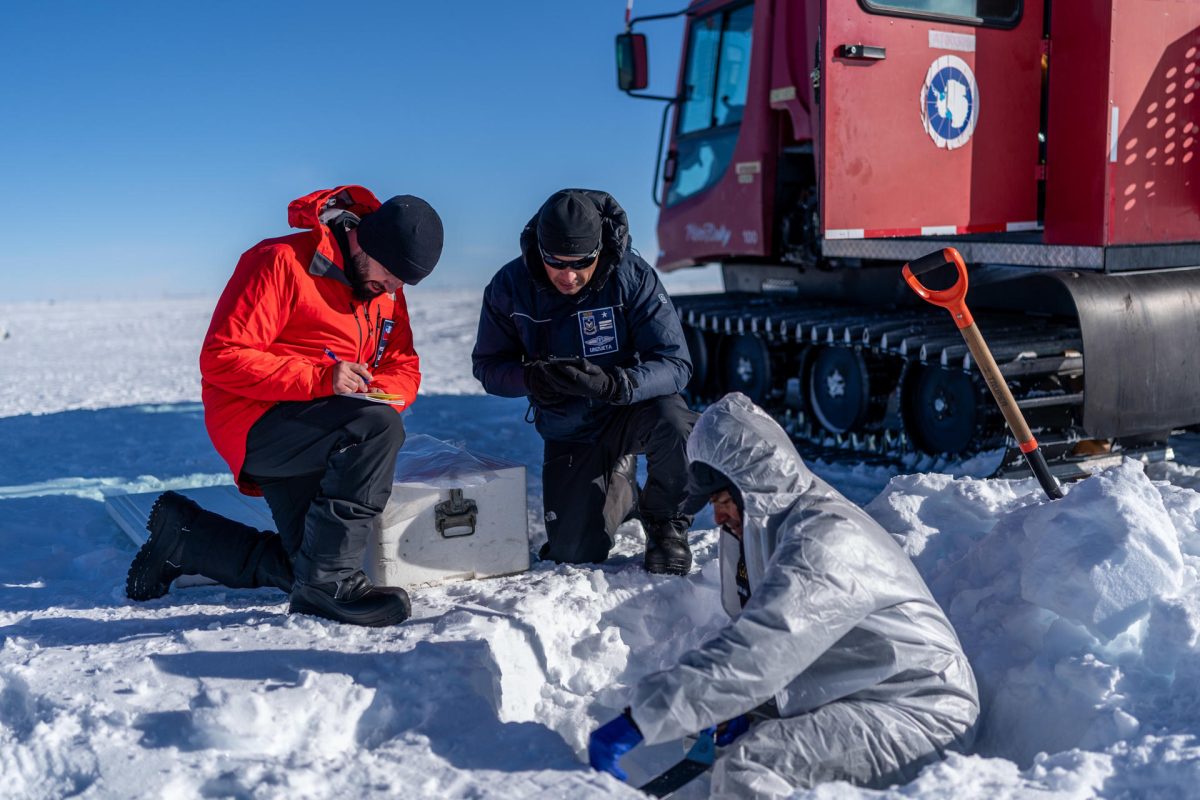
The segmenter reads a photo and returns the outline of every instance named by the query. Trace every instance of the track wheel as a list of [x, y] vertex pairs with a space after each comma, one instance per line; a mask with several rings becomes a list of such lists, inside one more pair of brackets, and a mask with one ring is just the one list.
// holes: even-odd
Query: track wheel
[[720, 393], [741, 392], [749, 397], [753, 402], [761, 404], [768, 396], [771, 386], [771, 375], [770, 354], [765, 342], [753, 335], [742, 334], [724, 339], [722, 345]]
[[867, 366], [860, 352], [849, 347], [821, 347], [812, 361], [809, 385], [809, 399], [813, 414], [825, 429], [833, 433], [844, 433], [859, 427], [866, 419], [870, 398], [870, 384]]
[[979, 395], [970, 376], [966, 372], [925, 365], [915, 367], [905, 377], [901, 399], [904, 424], [910, 438], [919, 449], [930, 454], [958, 454], [968, 449], [976, 437]]
[[692, 399], [699, 399], [703, 396], [708, 377], [708, 361], [709, 351], [707, 342], [702, 331], [690, 325], [683, 326], [685, 341], [689, 351], [692, 368], [692, 375], [685, 389]]

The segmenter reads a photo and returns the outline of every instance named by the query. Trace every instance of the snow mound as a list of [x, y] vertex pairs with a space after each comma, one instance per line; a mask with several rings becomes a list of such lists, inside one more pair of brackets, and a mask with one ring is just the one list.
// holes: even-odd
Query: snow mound
[[1106, 640], [1127, 629], [1132, 620], [1145, 616], [1151, 597], [1176, 594], [1181, 586], [1183, 565], [1178, 536], [1157, 489], [1145, 478], [1138, 463], [1129, 461], [1078, 486], [1066, 502], [1038, 505], [1021, 515], [1021, 532], [1011, 536], [1022, 558], [1021, 587], [1023, 599], [1085, 626], [1094, 634]]
[[1192, 491], [1150, 482], [1139, 463], [1129, 460], [1068, 488], [1066, 498], [1049, 503], [1032, 482], [983, 481], [931, 475], [896, 478], [868, 508], [912, 556], [956, 628], [976, 672], [984, 704], [976, 753], [1010, 758], [1022, 766], [1036, 766], [1036, 755], [1081, 749], [1104, 750], [1120, 743], [1125, 753], [1139, 734], [1188, 731], [1200, 704], [1200, 652], [1196, 647], [1200, 623], [1200, 603], [1194, 558], [1200, 502]]
[[294, 685], [278, 685], [273, 682], [256, 685], [248, 691], [241, 685], [225, 688], [202, 680], [199, 694], [190, 703], [194, 742], [198, 747], [222, 749], [234, 753], [281, 755], [314, 751], [327, 755], [342, 753], [357, 745], [355, 733], [359, 722], [374, 698], [375, 690], [356, 685], [351, 675], [325, 674], [303, 669]]

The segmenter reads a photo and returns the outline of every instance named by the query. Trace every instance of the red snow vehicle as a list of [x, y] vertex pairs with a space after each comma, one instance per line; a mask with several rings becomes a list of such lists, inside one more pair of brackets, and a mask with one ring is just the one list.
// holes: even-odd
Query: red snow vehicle
[[[962, 455], [1002, 444], [1005, 429], [950, 322], [918, 303], [899, 276], [903, 263], [953, 245], [970, 267], [972, 308], [1013, 393], [1061, 475], [1097, 451], [1165, 453], [1168, 433], [1200, 421], [1200, 3], [1136, 0], [695, 0], [682, 12], [631, 19], [617, 40], [618, 82], [627, 93], [670, 103], [668, 147], [655, 176], [660, 270], [721, 262], [725, 293], [677, 297], [696, 368], [690, 391], [697, 405], [735, 389], [771, 409], [796, 437], [889, 455], [915, 450]], [[647, 96], [646, 40], [634, 27], [650, 19], [686, 15], [682, 63], [674, 97]]]

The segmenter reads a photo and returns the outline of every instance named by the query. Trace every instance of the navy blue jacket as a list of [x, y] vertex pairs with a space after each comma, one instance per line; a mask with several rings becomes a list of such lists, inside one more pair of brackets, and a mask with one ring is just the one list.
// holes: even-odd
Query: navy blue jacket
[[[508, 397], [525, 396], [524, 363], [542, 358], [581, 356], [602, 367], [618, 366], [624, 369], [632, 387], [631, 403], [681, 392], [691, 376], [691, 363], [679, 318], [655, 271], [630, 248], [625, 213], [608, 194], [588, 191], [600, 209], [604, 224], [600, 262], [590, 282], [577, 295], [562, 295], [549, 280], [537, 248], [536, 215], [521, 235], [522, 256], [503, 266], [485, 289], [476, 343], [472, 354], [473, 372], [488, 393]], [[551, 405], [535, 404], [537, 431], [544, 439], [579, 442], [593, 441], [614, 409], [608, 402], [574, 397]]]

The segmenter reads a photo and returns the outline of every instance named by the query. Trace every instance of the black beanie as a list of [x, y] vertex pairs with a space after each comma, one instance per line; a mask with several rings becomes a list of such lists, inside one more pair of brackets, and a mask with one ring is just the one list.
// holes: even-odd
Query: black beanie
[[543, 252], [552, 255], [585, 256], [597, 251], [601, 242], [602, 223], [599, 210], [594, 202], [584, 194], [570, 190], [562, 190], [551, 196], [539, 211], [537, 225], [538, 242]]
[[376, 211], [363, 217], [357, 229], [357, 241], [362, 250], [407, 285], [415, 285], [432, 271], [441, 256], [444, 238], [442, 222], [435, 210], [424, 200], [409, 194], [390, 198]]

